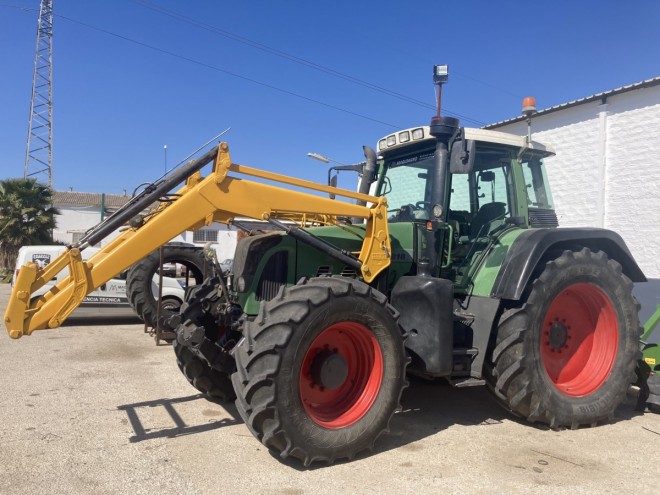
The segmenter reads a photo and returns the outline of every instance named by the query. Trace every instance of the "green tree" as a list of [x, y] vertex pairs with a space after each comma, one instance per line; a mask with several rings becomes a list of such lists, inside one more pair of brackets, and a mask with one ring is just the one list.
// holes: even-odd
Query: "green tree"
[[23, 245], [52, 243], [52, 231], [56, 224], [55, 215], [59, 213], [52, 205], [53, 193], [51, 188], [38, 182], [34, 179], [17, 179], [0, 180], [0, 269], [13, 270], [19, 248]]

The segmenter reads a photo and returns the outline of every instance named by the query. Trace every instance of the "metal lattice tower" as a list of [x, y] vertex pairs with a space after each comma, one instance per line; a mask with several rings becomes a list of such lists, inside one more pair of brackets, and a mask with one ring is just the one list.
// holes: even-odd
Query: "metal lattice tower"
[[27, 139], [24, 172], [24, 178], [34, 177], [39, 181], [52, 185], [52, 35], [53, 9], [52, 0], [41, 0], [40, 11], [38, 20], [37, 37], [29, 123]]

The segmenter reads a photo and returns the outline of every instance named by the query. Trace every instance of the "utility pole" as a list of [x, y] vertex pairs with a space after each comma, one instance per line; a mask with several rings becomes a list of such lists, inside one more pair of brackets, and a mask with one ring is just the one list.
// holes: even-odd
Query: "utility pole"
[[36, 51], [35, 58], [29, 121], [24, 170], [24, 178], [34, 177], [39, 181], [52, 186], [52, 42], [53, 0], [41, 0], [37, 31]]

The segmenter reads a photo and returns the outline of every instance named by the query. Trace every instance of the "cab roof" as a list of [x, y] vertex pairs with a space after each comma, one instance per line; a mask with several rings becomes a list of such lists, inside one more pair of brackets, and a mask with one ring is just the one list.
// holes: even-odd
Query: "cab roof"
[[[436, 139], [430, 135], [430, 126], [422, 126], [402, 130], [386, 136], [378, 141], [378, 153], [388, 153], [389, 151], [403, 148], [411, 144], [427, 142], [431, 142]], [[498, 131], [489, 130], [478, 128], [469, 128], [465, 127], [465, 139], [508, 145], [522, 148], [527, 145], [526, 137]], [[550, 146], [533, 140], [529, 148], [551, 154], [555, 154], [554, 149]], [[419, 135], [421, 130], [422, 136], [414, 140], [413, 135]], [[395, 144], [386, 145], [394, 141]], [[400, 138], [403, 136], [405, 141]]]

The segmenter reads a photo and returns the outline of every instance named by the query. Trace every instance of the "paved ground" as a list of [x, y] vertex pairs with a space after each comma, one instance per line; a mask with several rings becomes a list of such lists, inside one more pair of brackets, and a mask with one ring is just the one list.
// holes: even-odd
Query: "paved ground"
[[[590, 429], [556, 432], [517, 422], [495, 405], [484, 388], [456, 390], [444, 385], [414, 382], [404, 395], [404, 410], [392, 419], [392, 432], [378, 441], [376, 450], [352, 462], [307, 469], [278, 460], [251, 436], [232, 405], [211, 402], [198, 395], [181, 376], [168, 345], [157, 347], [137, 323], [68, 326], [12, 341], [0, 332], [0, 494], [102, 494], [106, 493], [219, 494], [415, 493], [550, 494], [654, 493], [660, 477], [660, 415], [635, 413], [630, 403], [619, 408], [614, 423]], [[0, 284], [0, 308], [4, 314], [9, 291], [8, 284]]]

